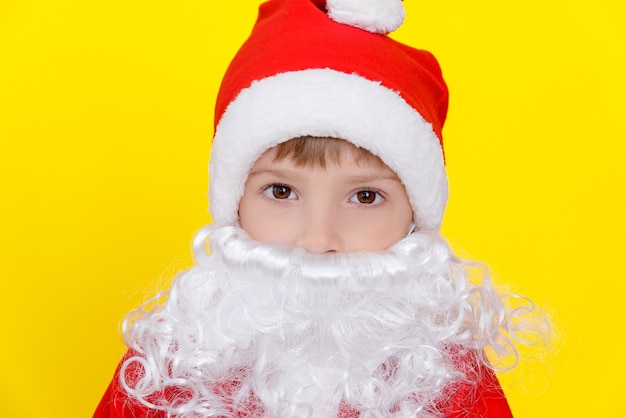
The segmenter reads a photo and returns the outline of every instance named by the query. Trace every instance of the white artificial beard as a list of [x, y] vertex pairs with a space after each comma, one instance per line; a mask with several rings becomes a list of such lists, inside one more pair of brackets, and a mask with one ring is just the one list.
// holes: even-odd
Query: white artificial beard
[[[482, 349], [501, 337], [503, 310], [501, 299], [488, 283], [474, 284], [467, 279], [466, 263], [455, 257], [439, 234], [415, 232], [384, 252], [318, 254], [255, 242], [239, 227], [208, 227], [200, 231], [196, 240], [197, 265], [176, 277], [166, 303], [157, 311], [135, 313], [126, 332], [127, 343], [136, 355], [127, 359], [122, 368], [122, 385], [131, 396], [146, 405], [185, 417], [234, 416], [294, 417], [336, 417], [341, 403], [361, 412], [361, 417], [398, 416], [437, 416], [437, 405], [452, 385], [474, 379], [454, 358], [454, 352], [482, 353]], [[204, 248], [207, 236], [212, 250], [209, 256]]]

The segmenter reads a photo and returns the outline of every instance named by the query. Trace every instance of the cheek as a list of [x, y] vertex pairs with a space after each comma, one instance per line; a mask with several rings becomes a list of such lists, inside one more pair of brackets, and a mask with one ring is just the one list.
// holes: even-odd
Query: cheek
[[288, 243], [288, 232], [291, 228], [288, 217], [282, 216], [277, 212], [273, 204], [265, 201], [261, 198], [242, 198], [239, 208], [239, 217], [241, 227], [245, 231], [256, 241], [267, 243]]
[[[356, 250], [375, 251], [382, 251], [386, 250], [405, 236], [404, 230], [405, 228], [396, 227], [383, 223], [373, 223], [361, 228], [361, 232], [357, 238], [353, 241]], [[406, 228], [408, 231], [408, 226]]]
[[409, 206], [397, 208], [389, 208], [392, 210], [373, 211], [360, 214], [352, 214], [343, 221], [343, 225], [352, 232], [349, 235], [349, 246], [352, 251], [358, 250], [371, 251], [382, 251], [387, 249], [402, 239], [407, 236], [413, 217], [412, 209]]
[[244, 195], [241, 200], [239, 206], [239, 219], [242, 229], [248, 233], [254, 239], [258, 240], [258, 236], [264, 234], [263, 227], [265, 224], [264, 220], [266, 216], [260, 208], [255, 206], [253, 198]]

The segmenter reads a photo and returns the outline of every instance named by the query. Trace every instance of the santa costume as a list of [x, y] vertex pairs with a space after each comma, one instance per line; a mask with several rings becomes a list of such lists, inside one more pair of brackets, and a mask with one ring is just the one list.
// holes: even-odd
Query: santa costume
[[[124, 332], [128, 349], [94, 417], [511, 417], [511, 412], [484, 350], [506, 359], [516, 354], [508, 336], [515, 332], [509, 311], [480, 265], [457, 258], [439, 233], [448, 193], [441, 133], [447, 110], [448, 92], [437, 62], [431, 54], [394, 41], [386, 35], [401, 25], [405, 14], [401, 0], [271, 0], [261, 5], [253, 32], [233, 60], [223, 80], [215, 109], [215, 129], [210, 168], [210, 202], [214, 223], [198, 232], [194, 246], [196, 264], [176, 278], [165, 302], [157, 309], [140, 309], [127, 317]], [[313, 254], [305, 250], [255, 242], [239, 227], [237, 211], [249, 170], [262, 153], [280, 143], [302, 136], [341, 138], [380, 157], [402, 180], [413, 209], [417, 230], [384, 252]]]

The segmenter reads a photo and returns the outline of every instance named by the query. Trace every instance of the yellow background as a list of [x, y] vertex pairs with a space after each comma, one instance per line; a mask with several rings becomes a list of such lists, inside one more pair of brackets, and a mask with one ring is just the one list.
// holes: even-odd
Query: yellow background
[[[239, 44], [245, 39], [255, 19], [257, 1], [163, 0], [1, 0], [0, 5], [0, 354], [0, 415], [7, 417], [88, 417], [92, 413], [124, 349], [117, 329], [124, 314], [190, 263], [189, 245], [192, 233], [210, 220], [206, 210], [207, 162], [212, 132], [212, 109], [220, 77]], [[562, 346], [537, 367], [529, 364], [502, 378], [517, 417], [619, 417], [626, 411], [624, 344], [624, 212], [626, 113], [626, 9], [622, 0], [433, 1], [406, 0], [407, 21], [396, 37], [438, 55], [451, 89], [451, 109], [444, 134], [452, 194], [443, 232], [472, 257], [489, 262], [498, 278], [552, 310], [561, 334]]]

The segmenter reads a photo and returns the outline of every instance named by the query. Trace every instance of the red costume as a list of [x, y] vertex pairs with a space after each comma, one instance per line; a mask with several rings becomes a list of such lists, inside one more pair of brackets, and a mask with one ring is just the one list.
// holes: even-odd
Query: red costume
[[[451, 397], [447, 405], [442, 408], [444, 412], [442, 418], [509, 418], [513, 416], [497, 378], [492, 370], [484, 368], [480, 373], [483, 377], [474, 389], [468, 384], [460, 385]], [[167, 414], [163, 411], [151, 409], [135, 400], [130, 398], [120, 386], [119, 366], [112, 380], [94, 414], [94, 418], [167, 418]], [[348, 404], [342, 403], [337, 414], [338, 418], [355, 418], [360, 416], [360, 412], [353, 409]], [[236, 413], [236, 418], [250, 416], [245, 413]]]
[[[201, 416], [212, 410], [239, 417], [281, 415], [299, 389], [314, 387], [317, 393], [331, 392], [335, 403], [326, 403], [311, 395], [306, 407], [324, 416], [357, 417], [377, 409], [377, 416], [398, 412], [410, 417], [421, 404], [425, 416], [511, 418], [512, 414], [493, 370], [474, 354], [486, 347], [509, 343], [498, 331], [508, 326], [500, 296], [489, 284], [474, 284], [464, 276], [466, 267], [440, 242], [429, 245], [440, 228], [448, 194], [443, 151], [442, 130], [448, 106], [448, 91], [437, 62], [431, 54], [396, 42], [385, 35], [401, 25], [404, 15], [402, 0], [270, 0], [261, 6], [259, 18], [250, 37], [233, 60], [222, 82], [216, 108], [209, 191], [214, 225], [227, 239], [215, 258], [204, 253], [205, 240], [201, 240], [195, 253], [204, 275], [186, 280], [197, 287], [182, 286], [170, 295], [170, 311], [145, 315], [139, 332], [129, 338], [129, 345], [150, 353], [144, 366], [155, 370], [144, 375], [133, 359], [122, 377], [120, 365], [94, 416], [98, 418], [133, 417], [168, 417], [157, 405], [169, 404], [170, 410], [183, 410], [189, 400]], [[303, 369], [315, 355], [296, 357], [290, 369], [276, 366], [302, 336], [282, 338], [282, 330], [298, 331], [301, 323], [293, 311], [317, 312], [315, 304], [301, 308], [303, 286], [298, 300], [287, 292], [272, 306], [273, 294], [283, 283], [270, 283], [272, 279], [314, 284], [319, 277], [306, 276], [320, 265], [315, 261], [305, 267], [288, 252], [267, 257], [245, 239], [233, 240], [227, 228], [238, 229], [240, 196], [252, 165], [265, 151], [291, 139], [309, 136], [343, 139], [379, 157], [401, 180], [413, 210], [415, 231], [394, 255], [375, 254], [377, 259], [397, 258], [381, 276], [396, 287], [393, 304], [376, 305], [379, 295], [369, 288], [382, 283], [354, 270], [373, 263], [356, 261], [336, 264], [321, 273], [325, 277], [336, 273], [336, 265], [347, 266], [346, 275], [337, 277], [337, 284], [356, 283], [351, 295], [368, 296], [367, 302], [357, 306], [368, 315], [356, 316], [338, 349], [316, 337], [317, 348], [331, 347], [327, 357], [312, 365], [326, 373], [329, 357], [342, 367], [325, 381]], [[171, 362], [185, 362], [184, 340], [198, 348], [197, 362], [220, 366], [199, 378], [200, 368], [193, 364], [183, 372], [172, 373]], [[242, 376], [222, 382], [224, 371], [237, 371], [240, 364], [270, 364], [254, 381]], [[375, 356], [364, 376], [353, 374], [353, 347]], [[228, 273], [253, 267], [262, 272], [270, 271], [264, 263], [280, 270], [232, 284]], [[384, 379], [394, 373], [393, 361], [403, 354], [406, 362], [399, 368], [404, 391]], [[180, 380], [190, 380], [204, 398], [193, 398], [175, 386]], [[351, 317], [341, 293], [335, 293], [336, 311]], [[261, 355], [238, 362], [232, 353], [252, 351], [253, 346]], [[365, 378], [370, 378], [365, 395], [347, 392], [350, 384], [357, 388]], [[430, 373], [438, 384], [424, 383], [424, 390], [415, 383]], [[378, 331], [399, 327], [393, 341]], [[356, 405], [367, 396], [371, 403], [361, 401], [361, 412], [340, 399], [349, 399]], [[181, 328], [190, 311], [199, 319]], [[131, 397], [121, 385], [122, 379], [137, 392]], [[266, 349], [269, 342], [285, 340], [291, 343]], [[249, 306], [262, 312], [260, 319], [244, 310]], [[299, 372], [312, 382], [302, 386], [297, 379]], [[281, 337], [271, 341], [266, 332], [270, 328]], [[273, 390], [285, 375], [284, 392]], [[229, 313], [241, 306], [242, 313], [230, 320]], [[259, 297], [248, 285], [258, 283]], [[213, 256], [220, 241], [210, 243]], [[448, 347], [463, 347], [457, 356]], [[429, 334], [428, 342], [412, 338]], [[231, 363], [224, 363], [224, 352], [231, 356]], [[358, 340], [361, 329], [371, 333]], [[257, 332], [248, 338], [248, 325]], [[320, 335], [330, 328], [319, 325]], [[138, 399], [145, 399], [152, 407], [142, 404]], [[339, 382], [335, 388], [325, 382]], [[288, 305], [292, 308], [273, 314]]]

